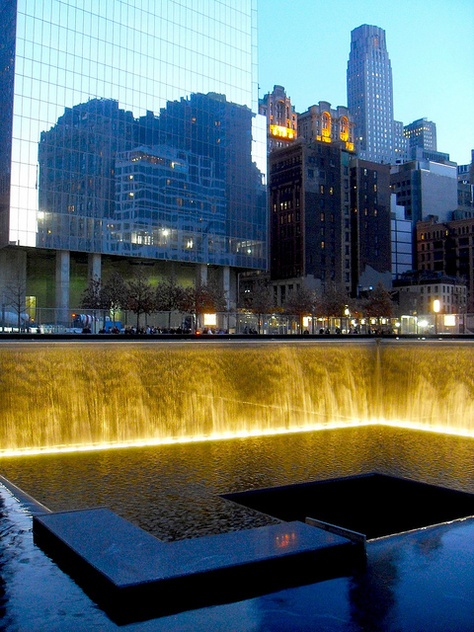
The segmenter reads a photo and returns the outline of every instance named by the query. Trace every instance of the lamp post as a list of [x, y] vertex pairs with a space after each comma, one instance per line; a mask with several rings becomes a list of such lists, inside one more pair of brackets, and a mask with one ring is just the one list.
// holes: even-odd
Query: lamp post
[[441, 303], [439, 299], [434, 299], [433, 302], [433, 311], [435, 315], [435, 335], [439, 334], [438, 333], [438, 315], [440, 311]]

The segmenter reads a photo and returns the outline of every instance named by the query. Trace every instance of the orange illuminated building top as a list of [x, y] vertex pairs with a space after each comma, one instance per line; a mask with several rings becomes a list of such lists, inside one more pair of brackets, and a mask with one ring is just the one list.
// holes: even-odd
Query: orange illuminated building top
[[270, 127], [270, 133], [273, 137], [286, 139], [287, 140], [295, 140], [297, 136], [296, 130], [290, 128], [279, 125], [271, 124]]
[[298, 136], [304, 138], [308, 141], [316, 140], [321, 142], [342, 144], [344, 148], [350, 151], [354, 151], [354, 141], [353, 134], [354, 124], [347, 108], [342, 105], [332, 109], [328, 102], [320, 101], [319, 103], [310, 107], [307, 112], [298, 115]]

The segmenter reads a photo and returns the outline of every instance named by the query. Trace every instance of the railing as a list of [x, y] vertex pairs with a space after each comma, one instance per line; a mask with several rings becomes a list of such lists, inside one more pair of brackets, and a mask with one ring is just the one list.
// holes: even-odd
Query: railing
[[[176, 312], [156, 312], [146, 315], [140, 315], [138, 328], [141, 332], [156, 333], [201, 333], [206, 332], [217, 333], [279, 335], [308, 334], [312, 335], [339, 334], [385, 335], [390, 334], [400, 335], [431, 336], [474, 334], [474, 314], [449, 314], [405, 315], [395, 318], [365, 318], [358, 319], [345, 316], [337, 317], [305, 317], [301, 320], [298, 316], [274, 313], [259, 315], [243, 311], [231, 311], [197, 317], [193, 314]], [[115, 312], [115, 315], [103, 310], [59, 310], [52, 308], [36, 308], [33, 320], [22, 314], [21, 324], [19, 329], [17, 317], [5, 319], [0, 316], [0, 333], [80, 333], [85, 329], [93, 333], [109, 332], [114, 328], [120, 333], [137, 329], [137, 315], [130, 311]]]

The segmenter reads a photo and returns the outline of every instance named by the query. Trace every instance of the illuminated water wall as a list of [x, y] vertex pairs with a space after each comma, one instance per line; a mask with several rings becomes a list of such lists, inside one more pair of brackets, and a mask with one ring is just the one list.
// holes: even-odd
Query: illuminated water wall
[[377, 343], [371, 340], [357, 342], [223, 343], [107, 343], [3, 344], [0, 349], [0, 455], [19, 450], [83, 447], [111, 444], [149, 443], [319, 429], [333, 426], [382, 422], [474, 436], [474, 374], [472, 368], [474, 346], [470, 343], [407, 342], [395, 341]]

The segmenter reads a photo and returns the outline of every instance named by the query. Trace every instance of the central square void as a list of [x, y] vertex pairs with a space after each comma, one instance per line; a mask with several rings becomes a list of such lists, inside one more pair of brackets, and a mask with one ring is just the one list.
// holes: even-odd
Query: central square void
[[474, 494], [467, 493], [411, 480], [375, 473], [236, 493], [224, 494], [223, 498], [272, 516], [284, 521], [304, 520], [309, 517], [367, 535], [368, 540], [463, 518], [474, 515]]

